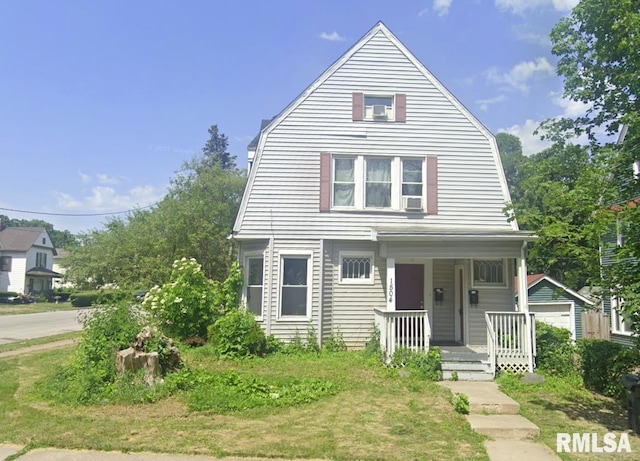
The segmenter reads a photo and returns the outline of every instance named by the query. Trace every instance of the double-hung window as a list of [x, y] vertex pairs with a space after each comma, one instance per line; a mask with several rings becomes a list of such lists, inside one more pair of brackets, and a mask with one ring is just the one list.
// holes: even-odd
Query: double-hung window
[[281, 256], [281, 274], [280, 313], [281, 317], [308, 317], [309, 299], [310, 292], [309, 287], [309, 268], [310, 256], [286, 255]]
[[350, 207], [354, 206], [355, 200], [355, 157], [335, 157], [334, 162], [333, 205], [337, 207]]
[[264, 259], [261, 255], [254, 257], [246, 257], [246, 291], [245, 293], [247, 309], [257, 316], [262, 316], [263, 286], [263, 275]]
[[47, 254], [45, 253], [37, 252], [36, 255], [36, 267], [46, 267], [47, 263]]
[[370, 208], [391, 208], [392, 186], [392, 178], [391, 167], [392, 163], [390, 158], [376, 158], [368, 157], [366, 160], [365, 183], [365, 207]]
[[403, 197], [423, 197], [423, 165], [424, 163], [422, 159], [408, 159], [402, 159], [402, 183], [401, 188]]
[[364, 120], [394, 120], [394, 96], [382, 96], [364, 95]]
[[611, 304], [612, 332], [619, 334], [629, 335], [632, 334], [632, 330], [625, 320], [623, 316], [619, 311], [619, 309], [622, 303], [620, 299], [616, 298], [612, 298]]
[[6, 272], [10, 272], [11, 271], [12, 261], [12, 257], [10, 256], [1, 256], [0, 259], [0, 271]]

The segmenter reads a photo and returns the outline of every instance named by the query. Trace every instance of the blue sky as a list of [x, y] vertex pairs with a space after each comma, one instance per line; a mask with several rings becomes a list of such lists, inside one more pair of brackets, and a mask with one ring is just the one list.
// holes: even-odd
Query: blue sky
[[[579, 114], [583, 106], [562, 99], [562, 81], [556, 74], [548, 33], [561, 17], [568, 14], [577, 0], [381, 0], [170, 1], [3, 0], [0, 4], [0, 152], [3, 189], [0, 199], [0, 213], [17, 218], [38, 218], [75, 233], [102, 227], [105, 217], [54, 216], [41, 213], [68, 214], [109, 213], [150, 205], [162, 198], [176, 170], [204, 146], [208, 127], [214, 123], [229, 137], [231, 154], [237, 155], [239, 166], [246, 166], [246, 146], [259, 129], [260, 120], [277, 114], [380, 19], [409, 49], [491, 132], [508, 131], [521, 137], [526, 154], [536, 153], [545, 146], [531, 134], [540, 121], [554, 116]], [[18, 213], [7, 209], [27, 210], [42, 214]]]

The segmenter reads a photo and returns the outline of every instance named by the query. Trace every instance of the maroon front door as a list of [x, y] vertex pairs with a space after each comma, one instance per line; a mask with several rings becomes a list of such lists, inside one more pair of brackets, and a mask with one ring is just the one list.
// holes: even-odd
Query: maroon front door
[[395, 264], [396, 291], [396, 310], [424, 310], [424, 264]]

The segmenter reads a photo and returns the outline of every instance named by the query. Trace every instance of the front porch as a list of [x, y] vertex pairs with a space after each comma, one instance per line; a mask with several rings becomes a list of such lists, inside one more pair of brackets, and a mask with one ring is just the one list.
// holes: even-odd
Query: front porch
[[518, 312], [485, 312], [487, 343], [464, 345], [452, 341], [440, 342], [432, 340], [432, 328], [429, 321], [429, 314], [427, 310], [384, 311], [379, 309], [374, 309], [375, 319], [375, 326], [380, 335], [380, 343], [386, 362], [391, 359], [396, 350], [403, 348], [425, 353], [433, 346], [440, 347], [443, 363], [456, 362], [463, 365], [450, 367], [449, 372], [455, 371], [459, 376], [461, 372], [484, 370], [493, 378], [497, 371], [533, 372], [536, 346], [535, 341], [535, 320], [533, 314]]

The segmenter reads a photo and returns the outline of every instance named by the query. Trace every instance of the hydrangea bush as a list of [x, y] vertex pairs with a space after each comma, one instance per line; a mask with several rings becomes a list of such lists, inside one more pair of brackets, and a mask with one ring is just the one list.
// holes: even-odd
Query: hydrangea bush
[[195, 259], [182, 258], [173, 263], [170, 281], [161, 287], [154, 286], [144, 298], [142, 306], [157, 322], [158, 326], [167, 336], [181, 340], [196, 336], [204, 338], [207, 332], [207, 326], [215, 322], [222, 314], [224, 307], [215, 302], [220, 296], [215, 283], [207, 278], [202, 271], [201, 266]]

